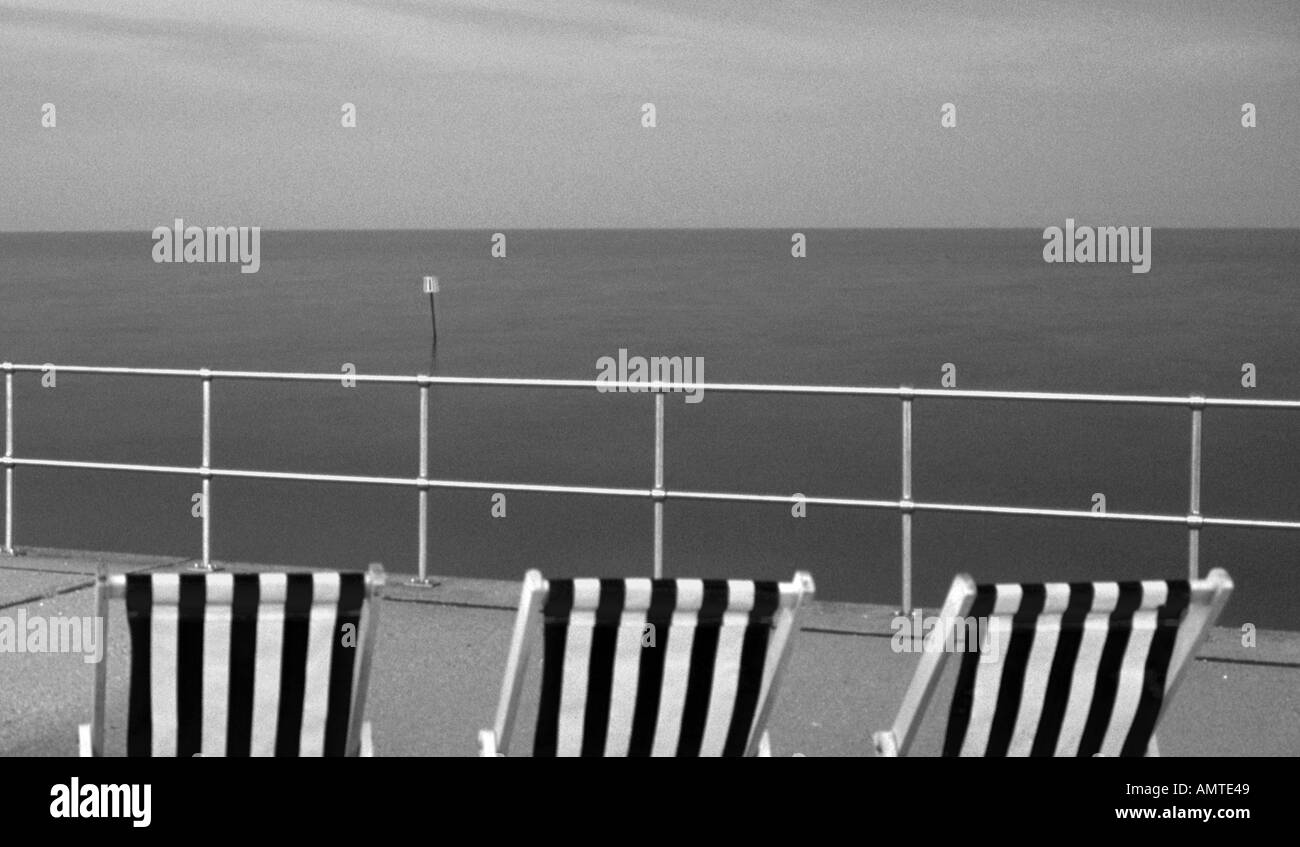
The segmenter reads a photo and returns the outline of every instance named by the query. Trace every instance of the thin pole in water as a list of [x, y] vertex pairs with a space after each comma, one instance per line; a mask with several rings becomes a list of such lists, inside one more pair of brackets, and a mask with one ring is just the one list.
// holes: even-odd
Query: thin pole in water
[[436, 295], [439, 290], [438, 278], [435, 276], [427, 275], [423, 277], [423, 287], [425, 292], [429, 295], [432, 329], [432, 343], [435, 350], [437, 345]]

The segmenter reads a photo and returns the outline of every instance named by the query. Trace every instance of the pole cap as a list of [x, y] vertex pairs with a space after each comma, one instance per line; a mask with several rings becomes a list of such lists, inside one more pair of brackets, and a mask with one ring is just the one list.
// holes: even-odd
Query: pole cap
[[439, 284], [437, 276], [427, 275], [423, 277], [423, 287], [424, 293], [431, 294], [439, 293]]

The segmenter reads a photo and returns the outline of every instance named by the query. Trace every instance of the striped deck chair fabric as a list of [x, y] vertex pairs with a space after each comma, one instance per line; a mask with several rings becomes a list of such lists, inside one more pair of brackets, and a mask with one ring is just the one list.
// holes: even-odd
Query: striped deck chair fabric
[[[1204, 580], [975, 585], [965, 574], [955, 580], [939, 621], [927, 638], [920, 665], [894, 727], [875, 736], [878, 754], [905, 755], [948, 651], [955, 652], [959, 663], [942, 746], [943, 756], [1158, 756], [1154, 733], [1188, 663], [1219, 614], [1234, 585], [1226, 572], [1217, 568]], [[952, 651], [952, 645], [965, 643], [969, 648]], [[961, 634], [963, 630], [976, 636], [968, 641]]]
[[[374, 601], [383, 582], [383, 568], [373, 564], [369, 572], [231, 573], [139, 573], [98, 577], [97, 606], [107, 632], [109, 598], [123, 598], [130, 643], [125, 748], [127, 756], [331, 756], [372, 754], [369, 725], [362, 721], [377, 611]], [[92, 724], [81, 726], [82, 755], [104, 755], [105, 661], [98, 665]]]
[[483, 756], [507, 754], [529, 650], [540, 621], [542, 652], [540, 691], [533, 748], [534, 756], [729, 756], [768, 754], [766, 722], [791, 643], [798, 607], [815, 594], [811, 576], [800, 571], [791, 582], [683, 579], [545, 579], [535, 570], [526, 576], [495, 728], [479, 733]]

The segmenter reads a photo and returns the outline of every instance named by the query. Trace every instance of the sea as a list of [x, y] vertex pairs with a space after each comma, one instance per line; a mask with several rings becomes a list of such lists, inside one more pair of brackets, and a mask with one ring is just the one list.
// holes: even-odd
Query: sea
[[[792, 230], [520, 230], [504, 232], [505, 256], [493, 256], [493, 231], [262, 231], [258, 273], [242, 274], [237, 264], [154, 263], [151, 232], [0, 234], [0, 360], [36, 364], [338, 372], [339, 383], [216, 382], [213, 387], [213, 467], [413, 478], [418, 472], [419, 389], [408, 385], [343, 384], [349, 368], [356, 373], [596, 379], [604, 356], [680, 356], [703, 362], [703, 381], [1300, 399], [1300, 230], [1153, 230], [1149, 273], [1133, 274], [1131, 264], [1047, 264], [1042, 230], [804, 230], [806, 257], [792, 256]], [[914, 498], [925, 501], [1172, 514], [1189, 510], [1189, 409], [928, 399], [914, 401]], [[898, 500], [901, 482], [901, 402], [895, 398], [737, 395], [705, 391], [697, 404], [678, 393], [665, 396], [665, 486], [670, 489]], [[430, 476], [441, 479], [650, 488], [654, 472], [654, 400], [644, 393], [436, 386], [430, 391]], [[820, 599], [900, 604], [900, 514], [838, 507], [669, 500], [665, 507], [665, 575], [774, 578], [810, 570]], [[562, 494], [433, 490], [429, 510], [429, 573], [515, 580], [531, 567], [550, 575], [649, 576], [653, 562], [653, 510], [648, 500]], [[914, 597], [932, 610], [958, 572], [991, 582], [1177, 578], [1187, 575], [1187, 528], [1111, 521], [921, 512], [914, 517]], [[211, 485], [212, 553], [217, 560], [354, 568], [378, 561], [399, 580], [416, 571], [419, 510], [414, 489], [219, 478]], [[76, 375], [15, 375], [15, 456], [197, 467], [201, 457], [201, 389], [198, 380]], [[197, 557], [200, 547], [195, 478], [23, 466], [15, 471], [15, 545]], [[1209, 409], [1204, 412], [1204, 515], [1300, 521], [1300, 411]], [[1300, 630], [1300, 531], [1208, 528], [1201, 533], [1200, 571], [1225, 567], [1237, 585], [1224, 622]], [[424, 275], [438, 276], [436, 350]]]

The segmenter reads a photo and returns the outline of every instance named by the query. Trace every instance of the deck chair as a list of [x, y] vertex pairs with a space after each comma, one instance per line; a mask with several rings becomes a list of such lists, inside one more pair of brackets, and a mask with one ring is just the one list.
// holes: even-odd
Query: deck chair
[[967, 643], [962, 651], [942, 749], [943, 756], [1158, 756], [1155, 732], [1184, 672], [1231, 594], [1234, 585], [1225, 570], [1215, 569], [1203, 580], [976, 585], [968, 575], [956, 576], [936, 625], [928, 634], [918, 667], [892, 729], [874, 734], [876, 752], [884, 756], [906, 756], [952, 645], [962, 642], [961, 629], [980, 637], [979, 619], [987, 619], [986, 644]]
[[815, 594], [811, 575], [799, 571], [790, 582], [682, 579], [546, 579], [534, 569], [525, 576], [494, 728], [478, 733], [483, 757], [508, 754], [530, 649], [539, 632], [542, 643], [541, 686], [533, 748], [534, 756], [667, 756], [770, 755], [767, 721], [789, 652], [800, 605]]
[[[366, 572], [139, 573], [97, 576], [96, 613], [104, 622], [106, 643], [109, 599], [123, 598], [130, 640], [125, 749], [127, 756], [369, 756], [374, 754], [370, 726], [363, 718], [383, 570], [377, 563]], [[107, 657], [96, 666], [92, 722], [79, 727], [82, 756], [104, 756]]]

